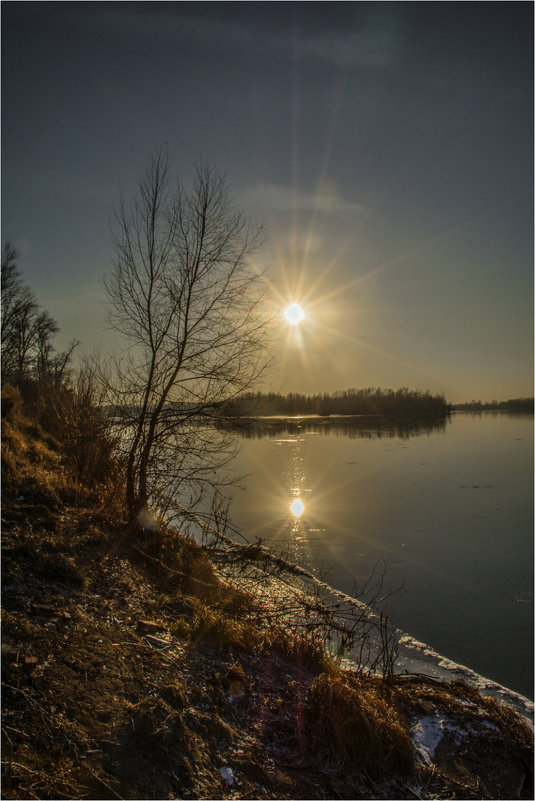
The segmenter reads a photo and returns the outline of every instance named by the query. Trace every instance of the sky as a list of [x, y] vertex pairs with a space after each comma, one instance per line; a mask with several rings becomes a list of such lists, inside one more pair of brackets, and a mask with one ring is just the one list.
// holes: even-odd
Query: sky
[[[444, 393], [449, 402], [503, 399], [533, 395], [533, 4], [529, 2], [356, 2], [2, 3], [2, 238], [18, 245], [22, 274], [60, 326], [57, 347], [80, 339], [80, 356], [108, 343], [102, 279], [112, 265], [111, 212], [120, 192], [131, 194], [155, 152], [163, 147], [186, 184], [201, 158], [227, 174], [235, 200], [254, 223], [264, 225], [264, 245], [255, 258], [269, 280], [271, 312], [275, 315], [274, 364], [262, 387], [271, 391], [316, 393], [356, 387], [406, 387]], [[306, 318], [295, 328], [285, 322], [282, 309], [289, 302], [301, 303]]]

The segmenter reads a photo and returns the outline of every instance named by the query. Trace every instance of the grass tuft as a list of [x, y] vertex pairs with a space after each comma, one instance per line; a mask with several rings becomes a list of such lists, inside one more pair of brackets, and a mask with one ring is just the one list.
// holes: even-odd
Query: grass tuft
[[252, 642], [257, 638], [255, 628], [249, 623], [236, 620], [213, 608], [205, 605], [200, 605], [194, 615], [191, 628], [191, 638], [193, 642], [203, 642], [221, 653], [231, 653], [236, 650], [244, 650], [250, 647]]
[[378, 690], [378, 684], [342, 674], [334, 675], [322, 673], [312, 682], [306, 697], [305, 709], [306, 721], [306, 747], [311, 757], [327, 769], [343, 769], [375, 778], [391, 775], [408, 776], [415, 768], [410, 738], [405, 725], [394, 707], [387, 703]]

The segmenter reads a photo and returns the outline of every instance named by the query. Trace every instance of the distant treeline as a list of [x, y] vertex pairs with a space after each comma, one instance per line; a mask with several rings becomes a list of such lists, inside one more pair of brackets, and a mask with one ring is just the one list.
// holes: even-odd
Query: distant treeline
[[475, 412], [490, 411], [507, 411], [521, 413], [529, 413], [533, 414], [534, 408], [534, 398], [518, 398], [500, 402], [494, 400], [490, 402], [473, 401], [466, 403], [452, 405], [452, 409], [456, 411], [471, 411]]
[[415, 418], [425, 416], [443, 417], [449, 412], [449, 406], [443, 395], [433, 395], [428, 392], [414, 391], [404, 388], [398, 390], [373, 388], [354, 389], [311, 395], [292, 393], [285, 395], [274, 393], [251, 393], [245, 394], [224, 405], [221, 410], [223, 415], [231, 417], [246, 416], [295, 415], [379, 415], [397, 418]]
[[394, 438], [404, 439], [446, 429], [450, 417], [439, 417], [425, 416], [401, 419], [379, 415], [337, 416], [288, 417], [282, 415], [275, 417], [263, 417], [221, 418], [215, 424], [225, 429], [229, 427], [243, 437], [248, 439], [277, 438], [284, 436], [294, 436], [309, 432], [326, 436], [342, 436], [354, 439], [390, 439]]

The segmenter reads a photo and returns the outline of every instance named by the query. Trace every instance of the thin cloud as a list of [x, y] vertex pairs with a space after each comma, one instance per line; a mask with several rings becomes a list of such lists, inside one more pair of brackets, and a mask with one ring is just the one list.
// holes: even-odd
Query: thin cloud
[[261, 183], [243, 193], [241, 198], [247, 207], [255, 210], [262, 210], [280, 213], [300, 211], [338, 217], [342, 216], [349, 217], [361, 216], [369, 211], [367, 207], [358, 203], [341, 198], [333, 188], [325, 187], [314, 193], [308, 193], [293, 189], [289, 186]]
[[[241, 21], [183, 14], [174, 8], [168, 12], [139, 8], [118, 9], [102, 4], [98, 22], [100, 29], [105, 16], [108, 27], [120, 30], [121, 34], [131, 36], [153, 37], [161, 41], [167, 39], [188, 39], [214, 49], [222, 48], [226, 50], [240, 48], [249, 50], [269, 52], [320, 62], [346, 68], [361, 66], [375, 68], [388, 67], [397, 61], [402, 42], [397, 25], [377, 25], [361, 22], [356, 29], [305, 30], [289, 24], [275, 29], [266, 27], [261, 20]], [[78, 9], [70, 14], [74, 21], [80, 22], [80, 13]], [[89, 15], [85, 21], [91, 27], [92, 21]]]

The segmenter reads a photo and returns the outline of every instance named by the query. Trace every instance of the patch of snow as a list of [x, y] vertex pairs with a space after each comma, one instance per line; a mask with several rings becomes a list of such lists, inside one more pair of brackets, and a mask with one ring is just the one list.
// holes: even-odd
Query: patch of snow
[[499, 731], [499, 727], [493, 722], [488, 720], [483, 719], [478, 721], [477, 726], [470, 723], [466, 724], [466, 733], [471, 734], [478, 734], [478, 728], [484, 728], [492, 730]]
[[438, 660], [438, 665], [446, 670], [467, 675], [469, 675], [470, 671], [469, 669], [449, 659], [443, 657]]
[[232, 768], [224, 766], [220, 768], [219, 767], [219, 771], [224, 780], [230, 785], [228, 786], [233, 786], [235, 780]]
[[456, 744], [460, 744], [463, 739], [469, 736], [482, 735], [482, 729], [499, 731], [498, 727], [493, 722], [486, 720], [479, 720], [476, 725], [471, 721], [466, 721], [461, 725], [446, 716], [442, 716], [437, 709], [433, 715], [427, 715], [419, 718], [412, 728], [413, 739], [417, 755], [428, 764], [432, 763], [435, 751], [446, 732], [452, 737]]
[[446, 720], [440, 716], [437, 711], [432, 715], [425, 716], [419, 719], [413, 727], [413, 737], [417, 753], [427, 762], [431, 763], [436, 748], [442, 739], [446, 728]]
[[426, 644], [414, 638], [407, 634], [403, 634], [399, 639], [399, 643], [411, 647], [421, 649], [423, 650], [427, 647]]

